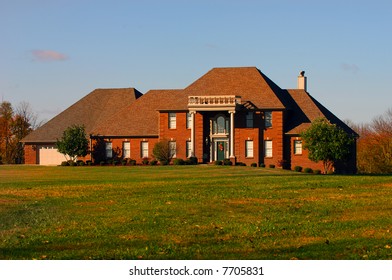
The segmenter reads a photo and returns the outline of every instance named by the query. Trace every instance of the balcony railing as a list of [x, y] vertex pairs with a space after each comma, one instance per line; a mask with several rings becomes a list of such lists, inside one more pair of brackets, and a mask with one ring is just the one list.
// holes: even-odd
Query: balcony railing
[[189, 96], [188, 99], [188, 107], [208, 108], [212, 108], [217, 107], [217, 108], [224, 107], [234, 107], [238, 104], [241, 104], [241, 96], [227, 95], [220, 96], [216, 95], [218, 96]]

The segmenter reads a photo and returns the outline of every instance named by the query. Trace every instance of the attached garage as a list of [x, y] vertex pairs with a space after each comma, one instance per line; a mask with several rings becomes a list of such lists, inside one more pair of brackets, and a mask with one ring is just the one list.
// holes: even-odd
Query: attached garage
[[61, 163], [62, 162], [66, 160], [63, 154], [59, 153], [57, 148], [53, 145], [39, 145], [41, 146], [37, 146], [38, 150], [38, 154], [39, 158], [38, 159], [38, 163], [41, 165], [60, 165]]

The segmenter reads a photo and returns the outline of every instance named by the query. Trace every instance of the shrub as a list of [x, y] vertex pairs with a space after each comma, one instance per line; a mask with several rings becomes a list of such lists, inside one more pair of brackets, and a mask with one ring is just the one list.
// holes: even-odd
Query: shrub
[[184, 160], [180, 158], [177, 158], [173, 160], [173, 164], [176, 165], [185, 165], [185, 161]]
[[101, 161], [100, 164], [100, 166], [103, 166], [107, 163], [105, 161]]
[[257, 163], [253, 163], [252, 162], [251, 167], [257, 167], [259, 165]]
[[321, 170], [317, 169], [312, 172], [317, 175], [321, 174]]
[[117, 166], [119, 163], [120, 162], [116, 160], [112, 160], [114, 161], [112, 162], [113, 166]]
[[148, 158], [143, 158], [142, 163], [144, 165], [148, 165], [149, 163], [149, 162]]
[[154, 159], [155, 160], [151, 160], [149, 163], [150, 166], [154, 166], [158, 164], [158, 161]]
[[326, 173], [329, 175], [333, 175], [335, 172], [332, 170], [330, 170]]
[[231, 166], [233, 164], [231, 160], [229, 159], [224, 159], [223, 161], [223, 165]]
[[313, 173], [313, 170], [312, 169], [307, 167], [307, 168], [304, 169], [304, 172], [307, 173]]
[[69, 165], [70, 166], [77, 166], [77, 163], [71, 160], [68, 161]]
[[130, 158], [129, 163], [131, 166], [135, 166], [136, 164], [136, 160], [132, 159], [131, 160]]
[[190, 157], [189, 160], [190, 161], [192, 165], [197, 165], [198, 164], [198, 160], [197, 157]]
[[127, 159], [126, 161], [125, 159], [121, 161], [122, 166], [125, 166], [127, 163]]
[[260, 167], [265, 168], [266, 166], [263, 162], [262, 164], [261, 162]]
[[87, 160], [86, 163], [86, 165], [91, 166], [92, 165], [92, 161], [91, 160]]
[[69, 165], [68, 161], [63, 161], [61, 164], [61, 166], [69, 166]]
[[274, 164], [270, 164], [269, 167], [270, 168], [275, 168], [275, 165]]
[[302, 166], [295, 166], [294, 169], [296, 172], [302, 172], [302, 168], [303, 170]]
[[168, 165], [169, 163], [169, 162], [165, 160], [161, 160], [160, 163], [160, 165]]
[[246, 166], [246, 164], [242, 162], [236, 162], [236, 164], [234, 165], [239, 166]]
[[85, 165], [84, 161], [80, 160], [77, 162], [78, 167], [79, 166], [84, 166]]
[[222, 161], [220, 160], [218, 160], [213, 163], [216, 165], [222, 165]]

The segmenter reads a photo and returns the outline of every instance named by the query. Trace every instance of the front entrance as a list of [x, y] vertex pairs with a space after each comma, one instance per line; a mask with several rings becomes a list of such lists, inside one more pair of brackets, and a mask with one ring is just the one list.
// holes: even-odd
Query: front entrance
[[213, 139], [212, 143], [211, 144], [211, 152], [212, 158], [211, 156], [211, 161], [223, 160], [228, 158], [229, 156], [228, 151], [229, 153], [228, 146], [229, 148], [228, 139], [221, 138], [219, 139]]
[[221, 141], [217, 142], [217, 160], [221, 160], [221, 161], [225, 159], [225, 142]]

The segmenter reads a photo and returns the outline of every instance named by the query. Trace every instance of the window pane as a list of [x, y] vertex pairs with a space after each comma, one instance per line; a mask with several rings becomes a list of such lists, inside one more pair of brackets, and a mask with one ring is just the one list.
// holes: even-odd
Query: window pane
[[186, 118], [187, 116], [187, 121], [186, 128], [188, 129], [192, 127], [192, 118], [190, 113], [187, 113]]
[[301, 140], [298, 140], [294, 141], [294, 154], [302, 154], [302, 142]]
[[246, 116], [246, 127], [248, 128], [252, 128], [253, 126], [253, 112], [248, 112]]
[[186, 144], [186, 157], [191, 157], [191, 151], [192, 153], [191, 146], [191, 141], [187, 141]]
[[176, 142], [172, 141], [169, 142], [170, 156], [173, 158], [177, 157], [176, 156]]
[[265, 157], [272, 157], [273, 153], [272, 152], [272, 141], [270, 140], [266, 140], [265, 143]]
[[106, 153], [106, 157], [108, 158], [112, 158], [112, 143], [110, 142], [106, 142], [105, 145]]
[[267, 111], [264, 113], [265, 121], [265, 127], [272, 127], [272, 113], [271, 111]]
[[253, 141], [249, 140], [247, 140], [245, 144], [246, 148], [246, 157], [253, 157]]
[[171, 129], [175, 129], [176, 127], [176, 113], [169, 113], [169, 128]]
[[123, 142], [123, 158], [130, 158], [130, 142]]
[[141, 142], [141, 157], [144, 158], [148, 158], [148, 142]]

